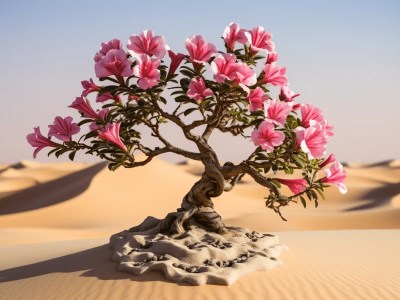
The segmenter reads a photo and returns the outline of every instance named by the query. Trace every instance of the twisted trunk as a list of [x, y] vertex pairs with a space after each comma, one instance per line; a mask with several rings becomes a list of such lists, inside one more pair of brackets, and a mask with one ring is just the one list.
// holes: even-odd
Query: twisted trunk
[[214, 210], [214, 206], [211, 198], [220, 196], [223, 193], [225, 185], [225, 180], [221, 172], [217, 169], [215, 159], [211, 156], [210, 156], [203, 159], [205, 170], [200, 180], [195, 183], [191, 189], [186, 195], [183, 200], [175, 218], [168, 231], [175, 233], [182, 233], [186, 231], [191, 224], [196, 223], [207, 230], [219, 233], [223, 233], [225, 230], [225, 226], [222, 221], [221, 216]]
[[190, 225], [196, 225], [201, 227], [208, 231], [214, 232], [222, 234], [226, 231], [220, 215], [214, 209], [212, 198], [220, 196], [223, 192], [225, 187], [225, 179], [217, 167], [217, 164], [211, 155], [203, 159], [205, 170], [200, 180], [196, 182], [188, 193], [184, 197], [180, 208], [175, 212], [170, 213], [162, 220], [152, 223], [146, 222], [146, 226], [143, 224], [132, 228], [128, 231], [145, 231], [149, 234], [163, 233], [176, 234], [180, 234], [185, 232], [190, 229]]

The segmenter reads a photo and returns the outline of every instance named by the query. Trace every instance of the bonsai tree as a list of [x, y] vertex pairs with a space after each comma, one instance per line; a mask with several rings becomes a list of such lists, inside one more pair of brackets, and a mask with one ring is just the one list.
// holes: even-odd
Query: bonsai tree
[[[306, 199], [314, 202], [317, 207], [319, 198], [324, 198], [324, 189], [331, 184], [337, 185], [342, 193], [347, 192], [344, 183], [345, 171], [332, 154], [325, 158], [327, 142], [333, 136], [332, 127], [325, 119], [319, 109], [311, 104], [301, 104], [295, 101], [299, 95], [290, 90], [286, 76], [286, 69], [279, 66], [272, 35], [261, 26], [257, 26], [250, 30], [240, 28], [238, 24], [232, 23], [223, 31], [224, 51], [217, 51], [217, 47], [200, 35], [190, 36], [185, 42], [187, 54], [176, 53], [169, 49], [163, 36], [156, 35], [150, 30], [146, 30], [139, 35], [130, 36], [125, 50], [120, 40], [116, 39], [103, 43], [94, 58], [97, 83], [91, 79], [82, 81], [83, 93], [69, 106], [81, 113], [81, 120], [75, 124], [72, 117], [56, 117], [45, 137], [37, 126], [26, 138], [35, 149], [34, 158], [41, 149], [49, 147], [50, 153], [58, 157], [67, 153], [72, 161], [77, 151], [82, 151], [108, 161], [110, 171], [120, 167], [135, 168], [149, 164], [154, 157], [167, 153], [173, 153], [192, 160], [200, 161], [204, 166], [204, 173], [183, 198], [180, 208], [175, 212], [169, 213], [157, 226], [156, 231], [173, 234], [187, 231], [192, 223], [198, 224], [208, 231], [223, 234], [226, 228], [219, 214], [214, 210], [213, 199], [225, 192], [231, 191], [243, 176], [247, 175], [266, 189], [266, 207], [278, 213], [284, 221], [280, 208], [300, 201], [306, 208]], [[250, 139], [254, 144], [254, 151], [237, 163], [221, 161], [208, 140], [217, 131]], [[189, 151], [176, 146], [161, 134], [165, 123], [172, 123], [179, 128], [185, 138], [196, 146], [196, 151]], [[157, 140], [159, 145], [152, 147], [145, 143], [149, 138], [143, 139], [146, 134]], [[281, 185], [286, 185], [292, 193], [288, 196], [281, 193]], [[295, 178], [281, 178], [275, 175], [279, 170]], [[278, 87], [281, 91], [276, 95], [272, 95], [270, 87]], [[72, 137], [81, 133], [80, 137]]]

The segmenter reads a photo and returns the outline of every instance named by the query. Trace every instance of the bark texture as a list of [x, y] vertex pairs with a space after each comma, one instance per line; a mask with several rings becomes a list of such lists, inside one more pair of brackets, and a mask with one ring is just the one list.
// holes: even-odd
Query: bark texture
[[[190, 229], [191, 225], [201, 226], [205, 230], [222, 234], [226, 232], [225, 226], [220, 215], [214, 209], [212, 198], [220, 196], [223, 192], [225, 188], [225, 179], [221, 172], [217, 167], [217, 165], [212, 157], [208, 157], [203, 160], [205, 171], [202, 175], [201, 179], [197, 181], [183, 199], [181, 206], [176, 212], [169, 213], [164, 219], [153, 227], [147, 229], [152, 233], [158, 233], [181, 234]], [[130, 229], [132, 232], [136, 227]]]

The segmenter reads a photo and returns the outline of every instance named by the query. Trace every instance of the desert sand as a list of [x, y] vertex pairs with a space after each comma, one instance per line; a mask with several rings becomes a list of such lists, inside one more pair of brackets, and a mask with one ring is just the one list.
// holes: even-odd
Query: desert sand
[[194, 163], [175, 165], [156, 159], [150, 165], [135, 169], [120, 169], [115, 172], [108, 171], [104, 164], [40, 163], [25, 161], [12, 165], [0, 165], [0, 299], [251, 299], [400, 299], [400, 165], [398, 160], [369, 165], [347, 163], [349, 193], [343, 196], [333, 187], [327, 190], [326, 198], [316, 210], [311, 202], [305, 210], [300, 203], [282, 211], [289, 222], [284, 222], [274, 213], [266, 209], [264, 203], [265, 190], [246, 177], [235, 189], [215, 200], [215, 206], [227, 225], [244, 227], [261, 232], [274, 234], [290, 249], [281, 254], [283, 264], [267, 271], [260, 271], [244, 276], [230, 286], [209, 285], [195, 286], [170, 282], [158, 272], [152, 272], [138, 276], [118, 271], [116, 263], [112, 262], [108, 242], [111, 235], [139, 224], [148, 216], [161, 218], [178, 207], [182, 198], [201, 174], [201, 165]]

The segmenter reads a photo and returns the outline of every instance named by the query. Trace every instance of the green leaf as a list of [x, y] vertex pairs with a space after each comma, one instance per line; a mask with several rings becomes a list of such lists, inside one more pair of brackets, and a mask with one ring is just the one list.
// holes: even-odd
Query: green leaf
[[181, 66], [180, 69], [182, 69], [186, 70], [190, 72], [194, 75], [195, 75], [195, 73], [193, 69], [186, 66]]
[[252, 116], [259, 116], [264, 117], [265, 113], [263, 110], [257, 110], [250, 113]]
[[109, 170], [114, 171], [118, 168], [123, 165], [123, 162], [112, 162], [114, 163], [110, 163], [108, 166]]
[[103, 77], [98, 79], [101, 81], [103, 81], [107, 80], [111, 81], [115, 83], [119, 83], [118, 82], [116, 79], [109, 77]]
[[212, 100], [214, 99], [207, 99], [200, 103], [200, 107], [204, 109], [204, 110], [208, 110], [215, 106], [217, 104]]
[[192, 72], [185, 70], [180, 70], [180, 73], [190, 78], [194, 77], [194, 74]]
[[270, 180], [276, 187], [281, 188], [281, 184], [276, 180], [273, 178], [270, 179]]
[[89, 132], [89, 133], [85, 135], [84, 141], [86, 141], [88, 139], [93, 138], [98, 136], [98, 132], [96, 131], [93, 131]]
[[108, 169], [111, 171], [113, 171], [116, 164], [117, 163], [111, 163], [109, 164], [108, 165]]
[[179, 96], [175, 98], [175, 101], [178, 102], [190, 102], [190, 98], [186, 96], [182, 95], [183, 96]]
[[198, 110], [198, 108], [190, 108], [186, 110], [182, 113], [185, 115], [186, 116], [193, 112]]
[[294, 155], [292, 157], [298, 165], [302, 168], [304, 168], [306, 166], [306, 162], [299, 157], [300, 156]]
[[160, 98], [159, 98], [162, 103], [167, 104], [167, 101], [164, 97], [160, 96]]
[[266, 154], [262, 153], [257, 153], [256, 156], [256, 160], [268, 160], [269, 158]]
[[319, 207], [318, 206], [318, 201], [319, 200], [315, 199], [315, 208]]
[[188, 90], [188, 87], [190, 83], [190, 80], [187, 78], [183, 78], [180, 80], [180, 84], [183, 90], [186, 91]]
[[204, 105], [203, 106], [204, 109], [207, 110], [211, 110], [215, 105], [216, 107], [216, 103], [211, 101], [210, 99], [210, 102], [208, 104]]
[[166, 80], [164, 79], [167, 77], [167, 73], [165, 69], [161, 69], [160, 72], [160, 76], [162, 80]]
[[81, 121], [78, 123], [78, 126], [84, 125], [84, 124], [93, 122], [93, 119], [85, 119]]
[[49, 156], [55, 152], [59, 150], [59, 148], [56, 148], [52, 149], [52, 150], [48, 152], [48, 156]]
[[183, 95], [186, 93], [180, 90], [179, 91], [175, 91], [171, 93], [171, 96], [176, 95]]
[[324, 195], [322, 190], [321, 192], [321, 190], [317, 188], [316, 190], [323, 200], [325, 200], [325, 195]]
[[70, 150], [63, 148], [61, 149], [59, 149], [59, 150], [55, 152], [55, 155], [57, 158], [61, 155], [67, 152], [68, 151]]
[[294, 173], [294, 169], [289, 167], [285, 167], [284, 170], [285, 174], [286, 174], [290, 175]]
[[311, 190], [309, 191], [313, 199], [317, 200], [318, 199], [318, 195], [317, 194], [314, 190]]
[[69, 158], [72, 162], [73, 161], [76, 153], [76, 151], [74, 151], [69, 154]]
[[99, 94], [102, 95], [100, 94], [109, 93], [107, 92], [111, 93], [113, 92], [121, 86], [109, 85], [111, 86], [105, 86], [100, 89]]
[[300, 196], [301, 202], [304, 208], [306, 208], [306, 201], [304, 197]]

